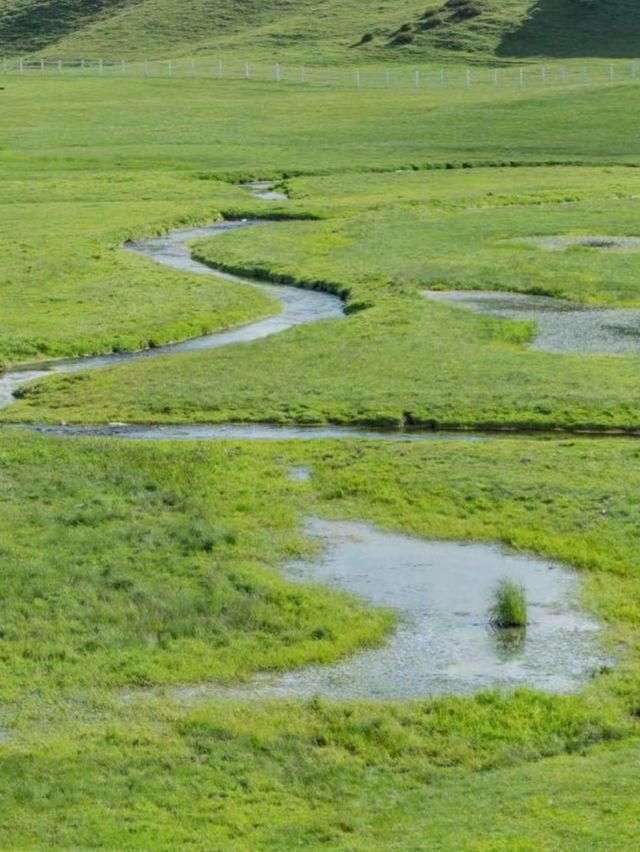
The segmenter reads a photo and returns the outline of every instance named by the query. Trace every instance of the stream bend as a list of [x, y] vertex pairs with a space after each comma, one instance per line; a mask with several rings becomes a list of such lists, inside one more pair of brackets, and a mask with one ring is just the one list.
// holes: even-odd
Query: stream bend
[[[597, 626], [568, 603], [576, 590], [568, 570], [485, 546], [427, 542], [379, 532], [363, 525], [314, 521], [308, 531], [328, 541], [324, 559], [311, 565], [299, 563], [286, 569], [291, 577], [307, 582], [327, 582], [376, 604], [398, 610], [403, 622], [384, 647], [361, 652], [332, 666], [311, 667], [274, 678], [259, 678], [246, 687], [228, 688], [212, 685], [169, 690], [174, 698], [190, 701], [205, 698], [324, 695], [336, 698], [408, 698], [443, 692], [466, 693], [489, 687], [512, 687], [525, 683], [550, 691], [573, 691], [602, 659], [592, 643]], [[281, 302], [282, 313], [244, 326], [140, 352], [75, 358], [23, 366], [0, 374], [0, 407], [9, 406], [19, 386], [47, 375], [103, 368], [125, 362], [185, 352], [216, 348], [263, 338], [302, 324], [344, 317], [341, 299], [328, 293], [249, 280], [211, 268], [190, 257], [190, 241], [262, 224], [263, 220], [217, 223], [129, 243], [125, 249], [161, 264], [185, 272], [210, 275], [263, 290]], [[473, 434], [403, 433], [336, 427], [284, 427], [250, 424], [142, 426], [115, 423], [108, 426], [33, 426], [37, 432], [59, 435], [94, 435], [140, 439], [298, 439], [354, 437], [411, 441], [447, 438], [466, 441], [482, 440]], [[505, 570], [509, 575], [527, 575], [535, 593], [536, 622], [525, 643], [503, 646], [488, 634], [471, 598], [449, 618], [446, 614], [459, 589], [488, 583]], [[301, 481], [311, 474], [298, 471]]]

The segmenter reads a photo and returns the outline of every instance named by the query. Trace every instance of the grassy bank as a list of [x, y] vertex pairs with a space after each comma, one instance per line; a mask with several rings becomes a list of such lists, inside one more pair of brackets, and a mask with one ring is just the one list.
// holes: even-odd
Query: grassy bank
[[126, 176], [114, 170], [69, 172], [53, 168], [29, 174], [28, 166], [3, 163], [0, 181], [3, 193], [0, 215], [3, 239], [0, 249], [0, 310], [3, 316], [0, 337], [0, 365], [52, 357], [141, 349], [244, 323], [279, 310], [276, 303], [260, 292], [217, 279], [162, 269], [122, 250], [124, 240], [219, 217], [220, 204], [244, 193], [220, 183], [214, 188], [182, 178], [179, 174], [140, 170]]

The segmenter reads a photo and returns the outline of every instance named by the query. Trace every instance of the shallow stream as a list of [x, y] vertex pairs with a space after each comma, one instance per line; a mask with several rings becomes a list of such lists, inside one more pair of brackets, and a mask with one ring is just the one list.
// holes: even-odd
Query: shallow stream
[[[409, 698], [439, 693], [469, 693], [491, 687], [512, 687], [524, 684], [550, 692], [573, 691], [605, 661], [596, 641], [599, 626], [577, 607], [578, 575], [563, 566], [504, 551], [496, 546], [433, 542], [385, 533], [362, 524], [313, 520], [308, 531], [327, 545], [320, 559], [285, 566], [285, 572], [298, 581], [332, 584], [373, 604], [394, 609], [401, 620], [391, 639], [381, 647], [364, 651], [332, 666], [314, 666], [277, 676], [261, 676], [245, 686], [224, 688], [210, 684], [162, 691], [184, 701], [215, 697], [309, 696], [318, 693], [332, 698]], [[256, 221], [216, 224], [129, 243], [127, 249], [177, 270], [215, 276], [259, 288], [281, 301], [282, 313], [238, 328], [136, 353], [115, 354], [25, 366], [0, 374], [0, 407], [10, 405], [15, 391], [24, 383], [56, 373], [96, 369], [143, 358], [214, 348], [262, 338], [297, 325], [344, 316], [341, 299], [328, 293], [269, 284], [222, 273], [191, 258], [188, 245], [192, 241], [261, 223]], [[406, 441], [453, 437], [457, 440], [480, 440], [471, 434], [401, 433], [336, 427], [222, 425], [108, 426], [38, 426], [32, 427], [45, 434], [99, 435], [147, 440], [148, 439], [242, 439], [248, 440], [363, 437]], [[510, 577], [524, 584], [530, 601], [530, 623], [525, 632], [493, 632], [487, 625], [487, 608], [492, 587], [498, 578]], [[532, 308], [530, 298], [498, 294], [502, 304], [494, 304], [492, 310], [520, 317], [533, 310], [536, 316], [546, 313], [538, 304]], [[474, 299], [484, 308], [496, 294], [430, 294], [432, 297], [464, 303]], [[287, 197], [271, 190], [270, 185], [251, 185], [252, 192], [262, 198]], [[291, 470], [291, 478], [304, 482], [313, 472], [305, 468]], [[529, 300], [527, 309], [513, 307], [510, 296]], [[557, 306], [547, 313], [555, 317], [564, 314]], [[585, 351], [572, 348], [558, 351]]]

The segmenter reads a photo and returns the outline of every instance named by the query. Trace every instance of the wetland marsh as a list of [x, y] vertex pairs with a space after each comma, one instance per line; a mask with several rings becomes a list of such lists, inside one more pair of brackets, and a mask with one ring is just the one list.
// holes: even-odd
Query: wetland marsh
[[[626, 315], [634, 335], [640, 255], [606, 246], [528, 244], [526, 239], [638, 239], [635, 84], [540, 92], [364, 92], [303, 91], [207, 80], [11, 80], [3, 94], [2, 203], [2, 389], [0, 550], [4, 581], [0, 603], [3, 846], [136, 848], [387, 848], [401, 836], [404, 849], [594, 848], [626, 850], [635, 836], [640, 678], [639, 468], [637, 440], [605, 433], [640, 429], [637, 355], [535, 350], [545, 331], [540, 299], [564, 300], [564, 339], [581, 331], [574, 317]], [[501, 642], [486, 624], [491, 585], [508, 572], [527, 587], [530, 623], [516, 643]], [[492, 317], [423, 297], [423, 290], [464, 291], [463, 301], [526, 300], [526, 311]], [[532, 428], [541, 434], [490, 434]]]

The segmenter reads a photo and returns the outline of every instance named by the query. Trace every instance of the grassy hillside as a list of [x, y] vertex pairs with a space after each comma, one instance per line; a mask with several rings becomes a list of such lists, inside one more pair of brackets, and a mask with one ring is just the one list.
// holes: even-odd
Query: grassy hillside
[[443, 58], [452, 53], [472, 59], [521, 58], [532, 56], [569, 57], [632, 57], [638, 54], [640, 11], [635, 0], [446, 0], [382, 0], [373, 6], [364, 0], [186, 0], [181, 3], [174, 0], [0, 0], [0, 52], [9, 53], [40, 51], [57, 56], [162, 56], [235, 51], [252, 58], [277, 55], [311, 64], [319, 61], [342, 62], [410, 61]]
[[412, 49], [421, 53], [451, 51], [472, 56], [527, 57], [633, 57], [639, 54], [638, 40], [640, 36], [640, 9], [634, 0], [446, 0], [439, 7], [425, 10], [418, 19], [409, 20], [395, 33], [391, 34], [390, 45]]
[[[415, 18], [424, 11], [425, 3], [420, 0], [383, 0], [373, 9], [363, 0], [229, 0], [65, 0], [64, 4], [51, 0], [0, 0], [0, 50], [13, 52], [42, 50], [50, 55], [67, 57], [83, 55], [128, 56], [165, 56], [240, 50], [250, 57], [286, 52], [310, 63], [322, 57], [335, 61], [348, 58], [352, 48], [372, 26], [383, 32], [393, 32], [409, 18]], [[436, 0], [427, 0], [427, 5], [436, 6]]]
[[49, 46], [69, 33], [82, 29], [96, 19], [109, 16], [125, 6], [136, 2], [136, 0], [0, 0], [0, 45], [4, 53], [28, 52]]

